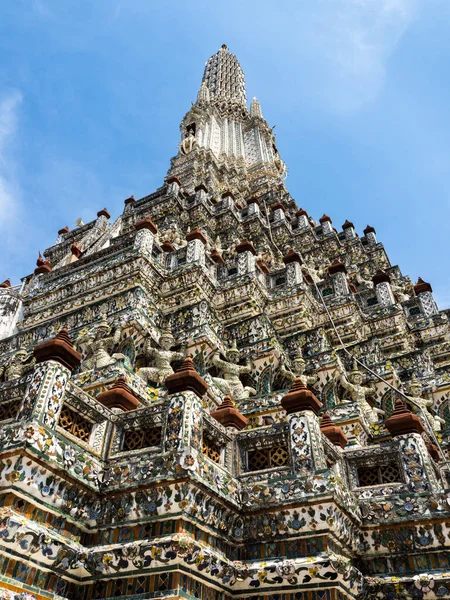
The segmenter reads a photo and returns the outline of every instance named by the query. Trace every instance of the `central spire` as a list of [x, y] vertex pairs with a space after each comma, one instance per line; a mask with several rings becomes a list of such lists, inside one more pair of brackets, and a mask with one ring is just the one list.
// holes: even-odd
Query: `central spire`
[[224, 100], [246, 106], [246, 98], [245, 79], [243, 71], [235, 55], [230, 53], [225, 43], [217, 53], [210, 57], [206, 64], [202, 81], [207, 85], [212, 100]]

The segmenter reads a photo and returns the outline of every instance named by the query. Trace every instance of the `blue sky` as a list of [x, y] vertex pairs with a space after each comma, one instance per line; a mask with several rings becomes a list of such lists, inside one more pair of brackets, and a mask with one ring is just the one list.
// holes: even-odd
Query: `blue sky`
[[197, 94], [206, 60], [225, 42], [238, 57], [246, 75], [248, 99], [257, 96], [269, 125], [276, 125], [277, 144], [290, 172], [286, 183], [295, 201], [317, 219], [326, 211], [338, 229], [348, 217], [360, 233], [368, 223], [374, 226], [391, 259], [415, 280], [419, 276], [432, 283], [440, 308], [450, 307], [450, 287], [448, 279], [450, 224], [450, 2], [446, 0], [335, 0], [229, 1], [152, 2], [148, 0], [17, 0], [0, 3], [0, 234], [2, 240], [0, 280], [10, 276], [14, 284], [34, 269], [37, 253], [54, 243], [58, 229], [82, 217], [86, 223], [105, 205], [115, 218], [123, 209], [123, 199], [132, 194], [139, 198], [160, 186], [179, 142], [179, 123]]

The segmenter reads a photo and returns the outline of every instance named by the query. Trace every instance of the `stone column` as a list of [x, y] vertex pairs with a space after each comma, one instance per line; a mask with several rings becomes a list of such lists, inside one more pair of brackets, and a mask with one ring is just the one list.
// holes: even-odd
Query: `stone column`
[[16, 419], [19, 422], [33, 419], [37, 419], [50, 428], [55, 428], [63, 402], [66, 387], [72, 372], [81, 362], [81, 356], [74, 348], [66, 329], [62, 329], [54, 338], [35, 347], [34, 354], [36, 361], [31, 380], [27, 388]]
[[332, 222], [331, 218], [327, 215], [325, 214], [318, 220], [320, 221], [323, 235], [328, 235], [332, 233], [333, 233]]
[[205, 185], [201, 184], [196, 187], [195, 188], [195, 203], [199, 203], [206, 202], [208, 195], [208, 191]]
[[428, 492], [435, 492], [442, 489], [443, 485], [437, 478], [431, 460], [430, 452], [437, 451], [435, 447], [428, 448], [421, 434], [424, 432], [424, 427], [418, 415], [412, 413], [401, 400], [397, 398], [393, 415], [384, 423], [392, 437], [398, 441], [401, 460], [408, 490], [413, 493]]
[[260, 210], [259, 203], [257, 199], [253, 197], [254, 198], [250, 198], [247, 202], [248, 208], [248, 215], [251, 216], [249, 215], [259, 214]]
[[315, 471], [325, 470], [327, 467], [318, 417], [318, 413], [322, 405], [312, 392], [305, 387], [300, 378], [297, 378], [289, 392], [281, 399], [281, 403], [288, 416], [290, 445], [294, 469], [297, 473], [305, 475]]
[[346, 220], [344, 224], [342, 226], [343, 232], [344, 230], [346, 240], [352, 240], [356, 238], [356, 236], [353, 223], [347, 220]]
[[376, 293], [379, 305], [384, 306], [389, 306], [395, 304], [395, 298], [394, 298], [390, 284], [390, 278], [388, 274], [383, 271], [379, 269], [372, 278]]
[[153, 247], [154, 240], [154, 236], [157, 232], [157, 226], [153, 222], [148, 216], [143, 219], [139, 221], [135, 224], [136, 235], [134, 241], [134, 248], [145, 254], [151, 255]]
[[416, 295], [419, 299], [423, 311], [426, 316], [430, 316], [439, 312], [438, 307], [433, 297], [432, 292], [432, 288], [430, 284], [424, 281], [419, 277], [414, 289]]
[[181, 183], [179, 179], [175, 176], [174, 176], [167, 178], [167, 192], [169, 195], [178, 196], [179, 192], [181, 188]]
[[22, 317], [22, 301], [19, 295], [12, 287], [9, 280], [9, 279], [0, 284], [0, 340], [8, 337], [16, 333], [16, 327], [17, 323]]
[[310, 225], [307, 212], [303, 209], [301, 208], [296, 212], [298, 227], [298, 229], [303, 230], [310, 229]]
[[186, 357], [181, 367], [173, 374], [167, 377], [165, 383], [168, 390], [169, 407], [166, 434], [164, 442], [164, 452], [184, 453], [185, 457], [182, 466], [186, 468], [192, 468], [196, 459], [196, 455], [202, 451], [202, 399], [207, 390], [208, 385], [196, 371], [191, 357]]
[[105, 208], [97, 212], [97, 221], [95, 225], [95, 227], [102, 229], [106, 229], [107, 223], [111, 216], [107, 209]]
[[348, 282], [346, 276], [347, 271], [344, 264], [336, 260], [335, 262], [331, 264], [328, 268], [328, 272], [332, 279], [333, 283], [334, 292], [336, 296], [344, 296], [350, 294], [349, 289]]
[[192, 263], [197, 262], [201, 264], [201, 265], [205, 265], [205, 247], [207, 243], [207, 239], [199, 229], [196, 227], [186, 235], [187, 244], [187, 248], [186, 263]]
[[279, 223], [284, 221], [285, 219], [285, 209], [283, 205], [279, 202], [271, 206], [274, 216], [273, 222], [275, 223]]
[[224, 209], [225, 208], [230, 208], [233, 203], [234, 199], [234, 196], [231, 191], [227, 191], [222, 194], [222, 200]]
[[255, 260], [256, 250], [252, 242], [245, 238], [236, 247], [236, 251], [238, 254], [238, 274], [241, 275], [247, 274], [255, 271]]
[[301, 284], [303, 281], [303, 276], [301, 268], [302, 261], [300, 255], [291, 248], [288, 252], [286, 256], [283, 257], [283, 261], [286, 266], [286, 278], [287, 286], [292, 287]]
[[124, 213], [126, 214], [130, 213], [132, 210], [133, 206], [136, 202], [136, 201], [133, 194], [130, 197], [124, 200], [124, 206], [125, 204]]
[[375, 245], [379, 242], [377, 242], [376, 233], [375, 229], [369, 225], [363, 230], [368, 245], [371, 246]]

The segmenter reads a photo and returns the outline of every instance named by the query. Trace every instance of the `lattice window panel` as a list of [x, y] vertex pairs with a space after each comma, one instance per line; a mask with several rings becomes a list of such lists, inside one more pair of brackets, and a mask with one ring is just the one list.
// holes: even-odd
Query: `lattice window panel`
[[202, 444], [202, 450], [203, 454], [216, 463], [220, 465], [221, 459], [221, 447], [216, 444], [211, 440], [207, 438], [203, 437]]
[[391, 464], [382, 465], [371, 467], [362, 467], [358, 468], [358, 483], [359, 487], [364, 487], [382, 484], [393, 483], [402, 481], [400, 471], [397, 465], [391, 463]]
[[126, 431], [124, 437], [122, 451], [130, 451], [150, 447], [160, 446], [161, 440], [161, 428], [155, 427], [156, 428], [151, 428], [132, 430]]
[[254, 471], [277, 467], [286, 465], [288, 461], [288, 452], [286, 447], [281, 445], [253, 450], [248, 452], [248, 471]]
[[0, 421], [11, 419], [16, 417], [19, 409], [20, 403], [16, 400], [12, 400], [14, 401], [4, 402], [0, 404]]
[[157, 584], [157, 590], [160, 591], [164, 591], [169, 590], [170, 581], [170, 577], [169, 573], [165, 573], [158, 575]]
[[73, 410], [68, 405], [63, 405], [59, 420], [59, 426], [71, 434], [85, 442], [89, 441], [92, 431], [93, 424], [83, 416]]

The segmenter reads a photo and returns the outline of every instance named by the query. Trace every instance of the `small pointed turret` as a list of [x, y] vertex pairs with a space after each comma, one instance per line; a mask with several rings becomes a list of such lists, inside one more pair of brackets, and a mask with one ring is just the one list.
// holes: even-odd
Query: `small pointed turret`
[[205, 81], [203, 81], [200, 87], [197, 97], [197, 103], [205, 103], [210, 101], [210, 92], [208, 86], [207, 86]]
[[250, 110], [250, 115], [253, 117], [257, 117], [261, 118], [263, 117], [261, 107], [259, 102], [257, 98], [255, 97], [254, 97], [251, 103]]

